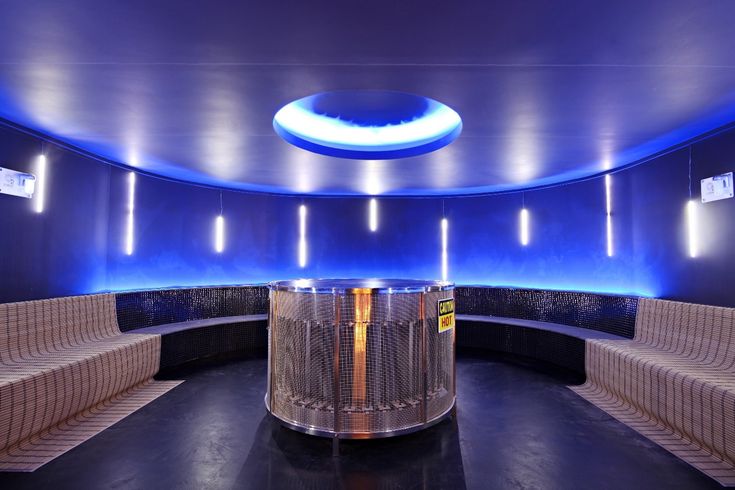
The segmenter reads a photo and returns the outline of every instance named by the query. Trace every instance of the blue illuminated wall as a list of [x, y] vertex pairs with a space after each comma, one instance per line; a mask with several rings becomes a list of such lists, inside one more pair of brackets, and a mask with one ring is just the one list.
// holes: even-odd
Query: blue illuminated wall
[[[109, 190], [111, 167], [47, 145], [45, 151], [48, 158], [47, 183], [44, 212], [39, 214], [34, 211], [32, 201], [0, 194], [0, 302], [61, 296], [98, 290], [105, 285], [108, 241]], [[0, 127], [0, 167], [35, 173], [37, 158], [43, 147], [38, 140], [17, 132]]]
[[[461, 284], [481, 284], [630, 293], [735, 307], [735, 251], [735, 198], [700, 206], [700, 257], [688, 258], [684, 208], [688, 197], [688, 150], [679, 150], [612, 176], [614, 256], [606, 255], [605, 190], [603, 178], [536, 191], [481, 197], [442, 199], [379, 199], [378, 231], [368, 231], [368, 199], [302, 198], [222, 192], [226, 231], [224, 253], [214, 252], [214, 221], [220, 210], [220, 191], [143, 176], [137, 177], [134, 214], [135, 236], [133, 256], [125, 255], [127, 203], [127, 171], [48, 145], [48, 182], [45, 211], [37, 215], [27, 200], [0, 195], [0, 302], [115, 290], [177, 286], [250, 283], [302, 276], [316, 277], [361, 276], [440, 278], [440, 221], [443, 212], [449, 221], [449, 278]], [[735, 169], [735, 131], [699, 142], [693, 146], [693, 191], [699, 199], [699, 179]], [[41, 148], [40, 141], [10, 129], [0, 129], [0, 166], [30, 171]], [[307, 205], [307, 267], [298, 268], [299, 204]], [[530, 244], [523, 248], [519, 242], [519, 213], [523, 200], [530, 214]]]

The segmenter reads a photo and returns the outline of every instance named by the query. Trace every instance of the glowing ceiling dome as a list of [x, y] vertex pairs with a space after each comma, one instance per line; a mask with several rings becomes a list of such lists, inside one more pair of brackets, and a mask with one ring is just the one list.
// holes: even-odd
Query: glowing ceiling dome
[[371, 160], [400, 158], [424, 154], [446, 146], [458, 137], [462, 129], [462, 121], [458, 113], [449, 107], [433, 99], [401, 92], [364, 90], [360, 91], [337, 91], [320, 93], [302, 98], [285, 105], [274, 116], [273, 125], [276, 132], [286, 141], [296, 146], [313, 152], [336, 157]]

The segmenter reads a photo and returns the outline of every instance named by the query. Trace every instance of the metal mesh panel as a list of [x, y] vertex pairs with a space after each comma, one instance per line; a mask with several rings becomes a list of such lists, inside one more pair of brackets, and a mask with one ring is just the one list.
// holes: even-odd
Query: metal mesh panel
[[325, 435], [337, 433], [342, 436], [360, 437], [418, 428], [444, 415], [454, 405], [454, 329], [439, 334], [437, 320], [437, 303], [439, 298], [452, 298], [453, 291], [396, 294], [352, 293], [317, 294], [273, 290], [271, 294], [271, 314], [269, 332], [269, 391], [267, 398], [271, 412], [279, 418], [295, 426]]
[[429, 419], [439, 416], [450, 408], [453, 404], [455, 391], [454, 366], [455, 358], [455, 329], [439, 333], [438, 326], [438, 300], [450, 297], [444, 292], [430, 292], [425, 294], [426, 310], [427, 338], [427, 359], [434, 360], [427, 363], [427, 410]]
[[271, 411], [288, 422], [312, 428], [326, 430], [333, 425], [334, 415], [333, 399], [334, 385], [333, 377], [334, 349], [335, 298], [330, 295], [305, 295], [291, 292], [273, 291], [271, 295], [271, 321], [269, 329], [269, 394]]

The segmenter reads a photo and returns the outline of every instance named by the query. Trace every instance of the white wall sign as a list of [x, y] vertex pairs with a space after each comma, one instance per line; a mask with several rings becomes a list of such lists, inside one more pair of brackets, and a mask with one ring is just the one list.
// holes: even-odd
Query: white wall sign
[[733, 186], [733, 172], [728, 173], [719, 175], [701, 180], [701, 198], [703, 203], [734, 197]]
[[33, 195], [35, 188], [36, 179], [34, 175], [16, 171], [0, 167], [0, 194], [6, 194], [30, 199]]

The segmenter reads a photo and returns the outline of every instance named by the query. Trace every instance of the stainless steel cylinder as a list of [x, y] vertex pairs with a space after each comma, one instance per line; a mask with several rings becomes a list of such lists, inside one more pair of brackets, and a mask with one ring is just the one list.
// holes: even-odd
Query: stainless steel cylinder
[[392, 436], [418, 430], [437, 422], [449, 414], [455, 404], [455, 344], [453, 284], [435, 281], [343, 279], [283, 281], [269, 284], [270, 296], [268, 371], [268, 387], [265, 402], [270, 413], [291, 428], [315, 435], [343, 438], [368, 438]]

